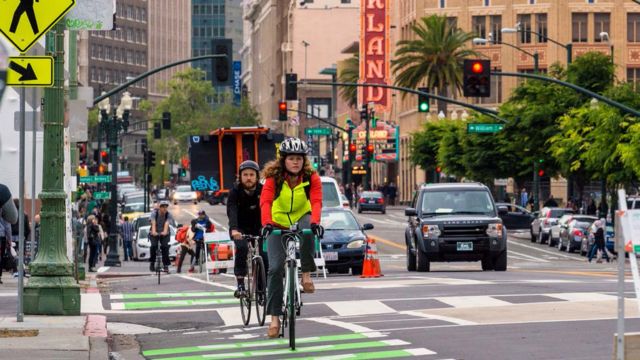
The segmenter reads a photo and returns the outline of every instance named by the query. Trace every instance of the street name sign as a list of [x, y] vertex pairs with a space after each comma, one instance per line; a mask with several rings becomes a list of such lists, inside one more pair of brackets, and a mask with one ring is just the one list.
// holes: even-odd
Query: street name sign
[[111, 193], [109, 192], [94, 192], [92, 195], [95, 200], [103, 200], [110, 199], [111, 197]]
[[49, 87], [53, 86], [53, 71], [54, 59], [50, 56], [25, 56], [21, 57], [10, 57], [7, 74], [7, 85], [17, 87]]
[[76, 0], [37, 1], [29, 0], [4, 0], [2, 3], [2, 11], [0, 14], [0, 32], [22, 53], [26, 53], [37, 41], [41, 37], [45, 34], [75, 6]]
[[305, 131], [305, 135], [307, 135], [314, 136], [312, 135], [321, 136], [327, 136], [331, 134], [331, 129], [327, 128], [306, 128]]
[[96, 176], [92, 176], [80, 177], [80, 183], [110, 183], [111, 181], [111, 175], [94, 175]]
[[504, 124], [496, 124], [476, 123], [468, 123], [467, 126], [467, 133], [495, 133], [502, 130], [504, 128]]

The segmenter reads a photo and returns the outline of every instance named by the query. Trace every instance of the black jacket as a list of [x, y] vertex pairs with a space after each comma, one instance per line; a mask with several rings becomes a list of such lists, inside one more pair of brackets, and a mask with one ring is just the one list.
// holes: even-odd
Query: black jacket
[[256, 236], [260, 234], [261, 223], [260, 196], [262, 189], [262, 184], [258, 183], [256, 188], [252, 195], [248, 195], [241, 187], [240, 183], [236, 183], [229, 193], [226, 206], [227, 210], [227, 214], [229, 221], [229, 232], [236, 229], [242, 233]]

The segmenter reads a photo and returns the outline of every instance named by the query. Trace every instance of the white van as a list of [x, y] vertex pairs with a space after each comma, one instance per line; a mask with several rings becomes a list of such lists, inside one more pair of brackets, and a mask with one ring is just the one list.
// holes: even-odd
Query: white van
[[340, 195], [340, 192], [337, 181], [331, 177], [321, 176], [322, 186], [323, 204], [323, 208], [333, 208], [335, 207], [342, 208], [342, 203]]

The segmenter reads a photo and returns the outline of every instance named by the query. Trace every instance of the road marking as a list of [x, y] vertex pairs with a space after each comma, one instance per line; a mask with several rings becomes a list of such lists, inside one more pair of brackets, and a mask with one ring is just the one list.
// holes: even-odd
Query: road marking
[[454, 296], [450, 297], [437, 297], [434, 299], [439, 301], [452, 306], [456, 308], [471, 308], [484, 307], [499, 306], [512, 305], [511, 303], [502, 300], [496, 299], [490, 296]]
[[[413, 349], [394, 350], [375, 352], [369, 352], [354, 354], [343, 354], [324, 356], [318, 356], [298, 358], [291, 358], [288, 360], [370, 360], [375, 359], [398, 358], [402, 358], [410, 356], [418, 356], [435, 355], [436, 353], [425, 348], [417, 348]], [[452, 358], [447, 360], [453, 360]]]
[[617, 296], [603, 294], [601, 293], [557, 293], [555, 294], [549, 294], [544, 296], [546, 296], [568, 301], [576, 302], [577, 301], [600, 301], [613, 300], [617, 300]]
[[102, 305], [102, 297], [100, 293], [81, 293], [81, 313], [102, 313], [105, 311]]
[[179, 277], [193, 281], [201, 283], [219, 287], [235, 291], [237, 287], [233, 286], [215, 282], [208, 282], [205, 280], [185, 275], [179, 275]]
[[327, 318], [321, 318], [318, 317], [314, 318], [308, 318], [304, 320], [312, 321], [328, 325], [339, 327], [344, 329], [349, 330], [355, 333], [363, 334], [364, 336], [372, 338], [386, 336], [379, 332], [369, 328], [359, 325]]
[[406, 246], [394, 242], [377, 236], [369, 234], [367, 234], [367, 236], [377, 242], [380, 242], [386, 245], [388, 245], [399, 249], [406, 250]]
[[462, 325], [466, 326], [471, 325], [476, 325], [477, 323], [470, 321], [462, 319], [446, 316], [431, 314], [425, 313], [418, 311], [401, 311], [400, 314], [403, 314], [427, 319], [438, 320], [452, 323], [458, 325]]
[[[223, 308], [217, 310], [218, 314], [224, 322], [225, 326], [243, 325], [243, 322], [240, 308], [236, 306], [237, 307]], [[237, 305], [239, 302], [239, 300], [234, 298], [234, 301]], [[254, 320], [256, 319], [252, 319], [252, 321]]]
[[232, 296], [234, 292], [181, 292], [177, 293], [137, 293], [115, 294], [110, 294], [110, 300], [142, 299], [149, 298], [162, 298], [185, 297], [211, 297], [228, 296]]
[[393, 313], [396, 311], [379, 301], [373, 300], [357, 300], [355, 301], [348, 301], [326, 302], [327, 306], [336, 313], [341, 316], [350, 316], [367, 315], [376, 314]]
[[162, 301], [138, 302], [123, 302], [111, 303], [111, 308], [114, 310], [128, 310], [151, 309], [167, 308], [172, 307], [195, 306], [214, 305], [237, 304], [238, 300], [232, 297], [233, 298], [211, 299], [176, 300]]
[[131, 335], [148, 334], [157, 333], [163, 333], [167, 331], [165, 330], [141, 325], [132, 323], [128, 323], [108, 322], [107, 326], [108, 332], [114, 334]]
[[538, 262], [543, 262], [548, 263], [549, 261], [539, 258], [534, 257], [526, 254], [517, 252], [512, 250], [513, 249], [508, 249], [507, 252], [508, 255], [513, 254], [518, 256], [523, 257], [526, 259]]
[[553, 252], [543, 249], [525, 244], [520, 243], [513, 240], [508, 240], [508, 243], [510, 243], [513, 245], [520, 246], [534, 250], [546, 253], [554, 256], [558, 256], [562, 257], [576, 261], [582, 262], [586, 262], [586, 259], [582, 259], [572, 256], [562, 254], [558, 252]]
[[109, 267], [101, 266], [103, 267], [98, 268], [97, 273], [102, 273], [107, 271], [111, 268]]

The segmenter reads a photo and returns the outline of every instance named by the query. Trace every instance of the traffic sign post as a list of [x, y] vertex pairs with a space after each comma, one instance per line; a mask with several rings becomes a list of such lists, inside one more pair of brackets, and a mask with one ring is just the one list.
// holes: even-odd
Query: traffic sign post
[[305, 135], [312, 136], [327, 136], [331, 135], [331, 129], [329, 128], [306, 128], [305, 131]]
[[473, 123], [468, 123], [467, 126], [467, 133], [495, 133], [500, 131], [504, 128], [504, 124], [493, 124]]
[[9, 61], [6, 84], [11, 86], [18, 87], [49, 87], [53, 86], [53, 57], [47, 56], [30, 57], [28, 56], [23, 56], [19, 57], [10, 57]]
[[111, 199], [111, 193], [109, 192], [94, 192], [92, 195], [95, 200], [102, 200]]
[[111, 182], [111, 175], [94, 175], [96, 176], [92, 176], [80, 177], [79, 180], [80, 183], [107, 183]]
[[5, 0], [3, 3], [3, 10], [0, 16], [0, 31], [21, 53], [25, 53], [45, 34], [75, 6], [77, 0], [67, 0], [45, 1], [39, 2], [19, 0]]

